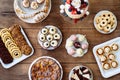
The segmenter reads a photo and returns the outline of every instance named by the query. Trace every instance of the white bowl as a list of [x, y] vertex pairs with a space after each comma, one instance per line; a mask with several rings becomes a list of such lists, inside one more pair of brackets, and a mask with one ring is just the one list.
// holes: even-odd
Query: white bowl
[[33, 80], [31, 78], [31, 69], [34, 64], [39, 60], [44, 58], [49, 59], [51, 59], [57, 63], [61, 70], [61, 73], [60, 80], [62, 80], [63, 74], [63, 70], [61, 64], [54, 58], [47, 56], [43, 56], [41, 57], [40, 57], [34, 60], [31, 64], [29, 68], [28, 74], [29, 80]]

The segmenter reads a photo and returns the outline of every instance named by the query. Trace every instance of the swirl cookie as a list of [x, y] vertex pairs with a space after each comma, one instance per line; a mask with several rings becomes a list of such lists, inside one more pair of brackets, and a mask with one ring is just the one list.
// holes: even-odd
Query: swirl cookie
[[[0, 33], [1, 35], [1, 37], [6, 47], [10, 53], [13, 58], [18, 58], [22, 56], [22, 54], [18, 46], [16, 45], [15, 44], [15, 43], [11, 35], [9, 30], [5, 29], [2, 29]], [[13, 46], [14, 44], [14, 48]], [[17, 50], [16, 51], [16, 49], [17, 49]]]
[[62, 35], [60, 31], [57, 27], [49, 25], [50, 26], [45, 26], [40, 32], [39, 30], [38, 37], [38, 41], [41, 46], [45, 49], [50, 50], [52, 50], [56, 48], [61, 44], [62, 40]]
[[101, 11], [97, 13], [94, 19], [94, 25], [95, 27], [99, 32], [104, 34], [108, 34], [112, 32], [116, 29], [117, 25], [117, 20], [115, 16], [112, 12], [108, 11]]
[[89, 44], [88, 43], [86, 37], [85, 39], [85, 35], [79, 34], [73, 34], [75, 35], [71, 35], [66, 41], [66, 43], [65, 47], [69, 55], [73, 56], [74, 57], [82, 57], [86, 52], [87, 54]]

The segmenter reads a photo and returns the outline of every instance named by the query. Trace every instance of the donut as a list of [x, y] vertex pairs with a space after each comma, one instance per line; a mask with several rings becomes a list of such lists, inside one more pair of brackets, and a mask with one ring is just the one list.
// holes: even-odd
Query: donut
[[50, 41], [52, 42], [50, 43], [52, 47], [56, 47], [58, 44], [59, 43], [55, 40], [52, 40], [54, 41]]
[[56, 28], [55, 27], [51, 27], [49, 30], [49, 33], [54, 34], [56, 33]]
[[41, 31], [42, 34], [47, 34], [48, 33], [48, 29], [47, 28], [43, 28]]
[[41, 42], [42, 41], [45, 41], [45, 35], [44, 34], [40, 34], [39, 38]]
[[56, 33], [55, 33], [53, 37], [55, 37], [53, 38], [59, 40], [61, 38], [60, 34]]
[[51, 35], [47, 35], [47, 39], [48, 41], [52, 41], [53, 40], [53, 36]]
[[104, 30], [102, 29], [105, 27], [101, 26], [101, 24], [97, 24], [97, 28], [100, 30]]

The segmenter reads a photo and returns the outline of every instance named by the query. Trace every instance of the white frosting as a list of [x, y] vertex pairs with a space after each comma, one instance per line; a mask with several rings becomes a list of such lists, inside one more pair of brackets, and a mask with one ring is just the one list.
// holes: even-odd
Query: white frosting
[[81, 4], [81, 0], [72, 0], [71, 5], [72, 3], [72, 7], [73, 5], [76, 9], [79, 8], [80, 8]]

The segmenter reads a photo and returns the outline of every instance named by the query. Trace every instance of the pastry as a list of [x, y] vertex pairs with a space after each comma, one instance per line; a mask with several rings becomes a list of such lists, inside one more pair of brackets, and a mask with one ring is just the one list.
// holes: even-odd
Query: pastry
[[101, 62], [105, 62], [107, 59], [108, 58], [104, 55], [103, 55], [99, 57]]
[[64, 4], [60, 5], [60, 13], [64, 15], [65, 14], [70, 18], [76, 20], [82, 19], [88, 15], [89, 15], [88, 9], [89, 5], [89, 4], [88, 0], [65, 0]]
[[102, 48], [98, 48], [100, 49], [97, 49], [97, 54], [99, 55], [103, 55], [104, 54], [104, 50]]
[[21, 34], [21, 29], [19, 25], [14, 25], [9, 28], [12, 36], [15, 42], [20, 49], [22, 53], [22, 54], [29, 55], [31, 53], [32, 49], [31, 48], [26, 41], [22, 33]]
[[114, 30], [115, 30], [115, 29], [117, 25], [117, 20], [113, 13], [109, 11], [101, 11], [95, 16], [94, 20], [95, 24], [95, 28], [102, 33], [106, 33], [104, 34], [109, 33]]
[[13, 59], [8, 50], [5, 46], [1, 38], [0, 39], [0, 57], [2, 61], [4, 64], [8, 64], [13, 62]]
[[46, 26], [42, 29], [41, 30], [38, 35], [38, 40], [40, 44], [43, 48], [48, 50], [52, 50], [58, 47], [61, 42], [62, 38], [62, 35], [59, 29], [53, 26]]
[[52, 40], [54, 41], [50, 41], [52, 42], [50, 43], [52, 47], [56, 47], [58, 44], [59, 43], [55, 40]]
[[111, 61], [111, 67], [114, 68], [118, 67], [118, 62], [114, 61]]
[[38, 0], [36, 1], [40, 4], [44, 2], [46, 0]]
[[69, 76], [69, 80], [93, 80], [93, 78], [92, 71], [88, 68], [84, 66], [80, 65], [82, 66], [77, 66], [73, 68], [70, 72]]
[[37, 2], [35, 1], [31, 2], [31, 5], [30, 5], [33, 10], [34, 8], [34, 10], [38, 8], [39, 6]]
[[[80, 34], [75, 34], [77, 35], [72, 35], [66, 40], [66, 44], [65, 47], [67, 50], [68, 54], [74, 57], [81, 57], [86, 53], [88, 49], [88, 45], [89, 45], [84, 35]], [[69, 50], [70, 50], [70, 51], [69, 52]]]
[[30, 5], [30, 1], [28, 0], [23, 0], [22, 3], [23, 7], [28, 8]]
[[61, 35], [57, 33], [55, 34], [54, 35], [54, 39], [60, 40], [58, 39], [62, 38], [59, 36]]
[[119, 48], [118, 44], [112, 44], [111, 48], [112, 48], [113, 51], [117, 51]]
[[109, 46], [105, 46], [104, 48], [104, 52], [107, 53], [111, 52], [111, 47]]
[[30, 70], [30, 78], [33, 80], [61, 80], [61, 76], [62, 72], [61, 74], [61, 69], [58, 63], [54, 60], [50, 58], [42, 58], [38, 60], [37, 60], [32, 66]]
[[109, 54], [108, 57], [110, 60], [115, 60], [115, 58], [116, 58], [114, 54]]
[[106, 70], [110, 69], [110, 64], [108, 63], [103, 63], [103, 68]]

